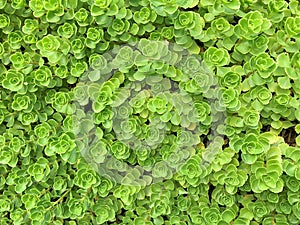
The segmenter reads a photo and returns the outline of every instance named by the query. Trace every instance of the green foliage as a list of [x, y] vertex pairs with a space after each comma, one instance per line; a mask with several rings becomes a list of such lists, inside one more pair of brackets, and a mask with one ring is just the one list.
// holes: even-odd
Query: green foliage
[[191, 36], [195, 37], [195, 38], [199, 37], [200, 33], [201, 33], [204, 26], [204, 20], [199, 14], [192, 12], [184, 12], [180, 13], [174, 22], [174, 28], [177, 30], [182, 30], [180, 29], [188, 30]]
[[[257, 71], [258, 74], [261, 78], [266, 79], [276, 70], [276, 64], [274, 60], [267, 54], [265, 53], [263, 53], [252, 57], [249, 62], [249, 66], [250, 66], [252, 71]], [[248, 66], [246, 63], [245, 67]]]
[[298, 0], [267, 0], [138, 0], [0, 0], [0, 224], [69, 225], [109, 224], [182, 225], [186, 224], [205, 225], [300, 225], [300, 102], [300, 5]]
[[21, 72], [11, 69], [12, 70], [8, 70], [4, 76], [3, 81], [2, 79], [2, 84], [3, 88], [9, 89], [11, 91], [18, 91], [23, 88], [24, 76]]
[[38, 21], [34, 19], [25, 19], [24, 24], [22, 27], [22, 32], [26, 34], [32, 34], [36, 33], [37, 30], [39, 26]]
[[97, 47], [96, 46], [103, 38], [104, 33], [103, 30], [99, 30], [95, 28], [89, 28], [87, 32], [87, 36], [85, 40], [85, 45], [88, 47], [93, 49]]
[[134, 21], [138, 24], [146, 24], [150, 22], [154, 22], [156, 20], [157, 16], [155, 12], [150, 9], [146, 7], [142, 7], [139, 11], [135, 12], [133, 16]]
[[130, 23], [126, 20], [124, 20], [116, 18], [117, 19], [113, 20], [112, 24], [109, 26], [107, 31], [109, 35], [112, 35], [110, 36], [114, 37], [118, 35], [121, 35], [126, 32], [127, 32], [130, 26]]
[[298, 17], [288, 17], [285, 22], [285, 30], [288, 36], [289, 35], [290, 37], [294, 37], [294, 38], [298, 37], [300, 33], [299, 28], [300, 18]]
[[50, 172], [49, 163], [47, 159], [42, 157], [38, 159], [37, 162], [36, 162], [28, 167], [28, 173], [37, 181], [42, 181], [47, 180], [47, 176], [48, 176]]
[[230, 57], [226, 49], [218, 49], [215, 47], [209, 47], [206, 51], [204, 55], [204, 58], [206, 62], [212, 65], [217, 66], [223, 66], [228, 65], [230, 61]]
[[45, 66], [41, 66], [41, 67], [34, 71], [34, 80], [36, 81], [36, 85], [43, 86], [47, 87], [50, 83], [51, 82], [52, 74], [51, 70], [47, 67]]
[[76, 172], [76, 177], [74, 179], [74, 184], [85, 189], [89, 188], [93, 185], [94, 185], [98, 182], [96, 176], [95, 177], [95, 172], [93, 170], [89, 170], [85, 168], [82, 168]]
[[268, 19], [264, 18], [264, 17], [262, 13], [258, 11], [254, 11], [247, 13], [241, 20], [240, 18], [238, 25], [235, 26], [235, 34], [239, 36], [240, 37], [250, 40], [254, 39], [255, 37], [261, 33], [266, 31], [267, 30], [271, 27], [271, 23]]

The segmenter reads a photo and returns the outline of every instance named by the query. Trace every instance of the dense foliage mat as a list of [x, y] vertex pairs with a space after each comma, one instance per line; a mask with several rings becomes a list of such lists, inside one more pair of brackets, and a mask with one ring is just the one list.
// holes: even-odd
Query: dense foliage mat
[[153, 224], [246, 225], [300, 225], [300, 99], [300, 3], [296, 0], [51, 0], [0, 0], [0, 224], [60, 225], [120, 224], [149, 225]]

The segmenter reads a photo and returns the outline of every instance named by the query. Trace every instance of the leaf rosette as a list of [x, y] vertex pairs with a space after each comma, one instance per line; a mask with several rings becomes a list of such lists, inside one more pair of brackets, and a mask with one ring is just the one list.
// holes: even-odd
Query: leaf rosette
[[3, 81], [2, 82], [3, 87], [10, 90], [15, 92], [21, 90], [23, 87], [24, 80], [24, 76], [23, 73], [20, 72], [15, 70], [8, 70], [4, 77]]
[[205, 51], [204, 55], [204, 59], [206, 63], [215, 66], [223, 66], [228, 65], [230, 61], [230, 57], [227, 51], [227, 50], [222, 48], [218, 49], [214, 47], [210, 47]]
[[237, 36], [244, 38], [248, 40], [251, 40], [257, 37], [257, 35], [264, 32], [270, 28], [271, 26], [271, 22], [263, 16], [261, 12], [257, 11], [251, 11], [253, 12], [248, 12], [243, 18], [239, 20], [238, 25], [235, 26], [234, 31]]
[[134, 21], [138, 24], [146, 24], [150, 22], [154, 22], [156, 20], [157, 16], [157, 14], [153, 11], [150, 9], [146, 7], [142, 7], [139, 11], [135, 12], [133, 16]]
[[283, 15], [286, 10], [287, 12], [288, 4], [286, 1], [280, 0], [278, 1], [272, 1], [268, 3], [268, 18], [273, 22], [277, 23], [281, 21], [284, 17]]
[[300, 17], [288, 17], [285, 22], [285, 30], [287, 34], [291, 37], [295, 38], [299, 37], [300, 31], [299, 24], [300, 26]]
[[268, 54], [264, 53], [261, 54], [251, 58], [250, 60], [250, 64], [251, 66], [254, 70], [256, 69], [259, 75], [263, 78], [267, 78], [275, 71], [277, 67], [275, 62]]
[[4, 14], [0, 14], [0, 25], [1, 23], [0, 28], [2, 29], [8, 26], [9, 26], [10, 22], [10, 19], [8, 15]]

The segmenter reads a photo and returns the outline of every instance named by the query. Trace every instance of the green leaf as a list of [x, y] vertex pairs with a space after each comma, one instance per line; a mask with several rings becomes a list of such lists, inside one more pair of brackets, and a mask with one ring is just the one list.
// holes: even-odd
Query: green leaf
[[290, 61], [289, 54], [287, 53], [283, 53], [277, 56], [277, 63], [279, 67], [282, 67], [287, 68], [291, 66]]
[[279, 77], [278, 80], [278, 84], [281, 88], [286, 89], [290, 89], [292, 86], [290, 82], [290, 81], [289, 77]]

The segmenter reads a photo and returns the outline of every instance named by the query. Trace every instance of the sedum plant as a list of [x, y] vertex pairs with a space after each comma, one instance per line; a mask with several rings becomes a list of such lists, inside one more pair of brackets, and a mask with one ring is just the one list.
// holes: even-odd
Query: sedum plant
[[300, 112], [299, 108], [300, 84], [300, 6], [298, 0], [214, 0], [29, 0], [0, 0], [0, 224], [63, 225], [89, 224], [180, 225], [188, 224], [203, 225], [300, 225], [299, 191], [300, 187]]

